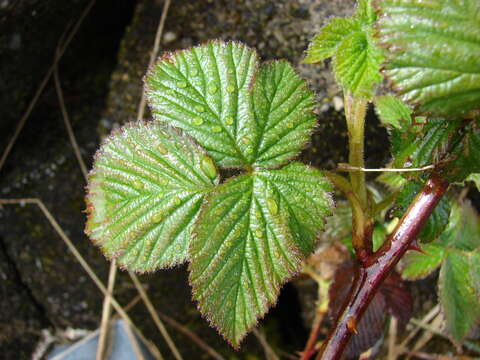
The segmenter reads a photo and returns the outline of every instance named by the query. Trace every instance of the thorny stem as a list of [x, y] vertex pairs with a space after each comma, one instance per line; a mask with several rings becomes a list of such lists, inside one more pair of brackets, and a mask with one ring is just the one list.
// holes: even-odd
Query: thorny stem
[[369, 303], [377, 291], [380, 285], [408, 249], [410, 245], [416, 238], [422, 227], [448, 188], [449, 182], [433, 174], [410, 205], [392, 233], [379, 250], [370, 256], [358, 269], [348, 300], [338, 318], [335, 327], [319, 353], [317, 360], [339, 360], [352, 334], [356, 332], [356, 327]]

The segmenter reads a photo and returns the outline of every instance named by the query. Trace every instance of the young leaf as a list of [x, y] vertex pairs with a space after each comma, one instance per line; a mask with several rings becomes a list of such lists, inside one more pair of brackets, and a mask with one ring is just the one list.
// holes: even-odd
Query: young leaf
[[422, 250], [424, 253], [413, 251], [408, 251], [402, 260], [402, 277], [409, 280], [415, 280], [423, 278], [429, 275], [440, 267], [444, 259], [445, 252], [445, 248], [443, 245], [436, 243], [422, 245]]
[[304, 60], [304, 63], [316, 63], [334, 56], [339, 45], [349, 36], [353, 33], [361, 30], [361, 24], [356, 18], [350, 17], [344, 18], [333, 18], [328, 24], [324, 26], [311, 42], [307, 51], [307, 55]]
[[475, 173], [470, 175], [469, 175], [466, 180], [466, 181], [470, 181], [474, 182], [475, 185], [478, 191], [479, 190], [480, 192], [480, 173]]
[[478, 250], [467, 253], [455, 251], [449, 251], [440, 272], [439, 285], [439, 298], [446, 321], [446, 326], [448, 331], [455, 341], [462, 342], [472, 329], [480, 320], [480, 278], [479, 274], [480, 266], [480, 253]]
[[334, 18], [320, 30], [319, 34], [315, 36], [307, 52], [306, 63], [316, 63], [332, 56], [333, 62], [333, 70], [338, 82], [355, 96], [371, 98], [375, 85], [381, 81], [380, 66], [383, 60], [383, 55], [373, 36], [373, 24], [376, 18], [375, 13], [370, 0], [360, 0], [357, 9], [355, 16], [344, 18]]
[[383, 60], [382, 53], [375, 43], [371, 35], [371, 31], [359, 31], [346, 39], [340, 44], [333, 60], [334, 72], [339, 83], [346, 89], [352, 92], [353, 95], [367, 98], [371, 97], [375, 85], [379, 83], [382, 79], [380, 71], [380, 66]]
[[388, 49], [386, 74], [394, 83], [404, 101], [419, 105], [419, 109], [428, 113], [445, 116], [462, 114], [474, 109], [480, 109], [480, 23], [479, 19], [480, 7], [478, 0], [431, 0], [427, 1], [409, 0], [380, 0], [379, 5], [380, 12], [379, 31], [381, 40]]
[[411, 123], [411, 118], [412, 110], [406, 105], [396, 97], [389, 95], [384, 96], [380, 96], [375, 98], [375, 109], [378, 116], [383, 124], [392, 126], [398, 129], [407, 129]]
[[155, 118], [160, 121], [166, 121], [186, 131], [210, 154], [221, 167], [240, 167], [244, 166], [267, 167], [275, 167], [283, 164], [289, 159], [297, 154], [308, 141], [316, 122], [313, 112], [313, 93], [307, 89], [305, 81], [301, 80], [288, 63], [283, 61], [269, 63], [258, 69], [259, 65], [258, 57], [255, 51], [239, 43], [214, 41], [197, 47], [165, 55], [150, 71], [146, 78], [146, 90]]
[[[323, 227], [324, 218], [330, 211], [331, 202], [330, 197], [325, 191], [331, 190], [331, 185], [323, 179], [319, 171], [294, 163], [280, 170], [265, 170], [239, 176], [224, 183], [211, 195], [202, 210], [194, 229], [194, 237], [190, 249], [190, 281], [192, 285], [194, 297], [199, 303], [199, 309], [231, 344], [236, 347], [247, 332], [276, 300], [281, 285], [298, 270], [304, 256], [302, 252], [312, 249], [317, 231]], [[300, 203], [307, 207], [304, 211], [297, 213]]]
[[[439, 237], [449, 222], [450, 210], [451, 208], [450, 203], [446, 197], [443, 197], [423, 227], [418, 237], [423, 242], [429, 242], [434, 240]], [[413, 181], [410, 181], [404, 185], [402, 190], [397, 197], [396, 204], [398, 208], [394, 213], [394, 216], [401, 217], [408, 207], [416, 195], [420, 190], [422, 185]]]
[[93, 169], [90, 173], [87, 198], [87, 210], [89, 214], [86, 226], [86, 232], [93, 241], [101, 247], [105, 255], [111, 259], [116, 258], [119, 265], [140, 272], [145, 272], [187, 261], [187, 253], [190, 240], [190, 229], [196, 218], [205, 195], [219, 182], [219, 177], [212, 159], [207, 155], [188, 137], [179, 131], [159, 124], [138, 122], [126, 125], [119, 131], [114, 133], [105, 141], [96, 155]]

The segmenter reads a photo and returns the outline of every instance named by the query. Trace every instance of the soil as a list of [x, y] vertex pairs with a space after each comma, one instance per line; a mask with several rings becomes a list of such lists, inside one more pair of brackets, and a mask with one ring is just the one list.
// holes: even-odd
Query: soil
[[[341, 110], [341, 94], [326, 64], [304, 66], [300, 63], [309, 40], [331, 15], [350, 15], [354, 8], [354, 0], [274, 0], [198, 1], [174, 0], [170, 9], [165, 26], [162, 49], [171, 50], [188, 47], [211, 39], [240, 40], [256, 48], [264, 60], [285, 58], [292, 62], [318, 95], [318, 125], [311, 145], [300, 155], [304, 161], [320, 168], [331, 168], [346, 159], [346, 132]], [[44, 329], [60, 330], [68, 327], [94, 329], [98, 326], [103, 298], [37, 207], [32, 205], [3, 207], [0, 212], [0, 345], [4, 359], [29, 359]], [[122, 124], [135, 119], [141, 88], [141, 80], [145, 72], [156, 29], [162, 11], [163, 1], [102, 0], [97, 2], [61, 61], [60, 72], [67, 108], [84, 159], [90, 164], [101, 137]], [[109, 264], [84, 235], [84, 182], [66, 133], [53, 84], [49, 82], [0, 174], [0, 198], [39, 197], [44, 203], [101, 279], [106, 280]], [[0, 148], [4, 149], [29, 101], [52, 61], [57, 43], [65, 28], [77, 20], [88, 1], [2, 0], [0, 4], [0, 86], [3, 95], [0, 118]], [[253, 335], [248, 336], [240, 352], [234, 352], [200, 316], [191, 298], [184, 266], [140, 278], [147, 284], [156, 308], [184, 324], [229, 359], [263, 359], [262, 351]], [[269, 340], [291, 353], [303, 347], [307, 333], [300, 316], [301, 310], [296, 287], [287, 284], [277, 305], [262, 322]], [[386, 133], [370, 112], [367, 129], [367, 146], [367, 166], [381, 166], [387, 161]], [[171, 358], [164, 342], [142, 306], [138, 304], [132, 311], [132, 317], [148, 337], [158, 344], [167, 359]], [[174, 330], [169, 329], [186, 359], [199, 359], [205, 356], [193, 343]], [[122, 303], [130, 301], [136, 294], [128, 277], [123, 271], [118, 278], [115, 294]]]

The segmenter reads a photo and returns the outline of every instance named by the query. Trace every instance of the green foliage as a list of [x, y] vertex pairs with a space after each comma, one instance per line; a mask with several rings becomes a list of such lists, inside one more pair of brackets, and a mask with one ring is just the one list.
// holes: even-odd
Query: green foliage
[[406, 255], [403, 261], [403, 277], [410, 279], [416, 279], [424, 277], [441, 267], [438, 284], [439, 288], [439, 298], [446, 320], [448, 332], [456, 342], [461, 342], [480, 319], [480, 304], [478, 300], [480, 296], [480, 220], [474, 208], [468, 203], [453, 206], [447, 230], [440, 236], [439, 240], [421, 247], [425, 254], [411, 252]]
[[380, 96], [375, 98], [375, 109], [378, 116], [380, 120], [384, 125], [391, 126], [398, 129], [408, 129], [411, 123], [411, 118], [412, 110], [401, 101], [397, 98], [391, 95], [384, 96]]
[[396, 168], [417, 168], [429, 165], [435, 165], [442, 176], [451, 181], [463, 181], [472, 173], [480, 172], [480, 120], [472, 120], [468, 121], [440, 119], [427, 119], [417, 117], [406, 130], [392, 128], [390, 132], [394, 159], [393, 163]]
[[298, 153], [308, 141], [316, 121], [313, 111], [313, 93], [307, 89], [305, 82], [298, 77], [286, 61], [278, 61], [266, 64], [260, 67], [258, 57], [254, 50], [239, 43], [213, 41], [204, 45], [164, 55], [149, 72], [146, 78], [146, 91], [156, 120], [167, 122], [186, 131], [200, 144], [221, 167], [241, 167], [247, 165], [258, 167], [275, 167], [283, 164]]
[[[321, 226], [331, 204], [324, 192], [331, 187], [321, 176], [317, 170], [310, 169], [299, 163], [294, 163], [280, 170], [266, 170], [237, 177], [220, 186], [210, 198], [203, 209], [196, 227], [191, 253], [190, 278], [195, 299], [199, 301], [200, 309], [233, 345], [237, 346], [245, 334], [276, 300], [281, 284], [299, 270], [303, 255], [302, 250], [306, 253], [312, 250], [317, 229]], [[300, 211], [302, 204], [307, 206]], [[315, 184], [319, 179], [322, 184]]]
[[[436, 239], [445, 229], [449, 221], [450, 211], [451, 206], [447, 198], [443, 197], [423, 227], [418, 237], [423, 242], [430, 242]], [[396, 209], [394, 213], [395, 216], [401, 217], [407, 209], [410, 204], [422, 187], [421, 184], [414, 181], [410, 181], [404, 184], [401, 191], [397, 197], [396, 202]]]
[[386, 75], [392, 80], [406, 102], [417, 105], [421, 111], [435, 115], [450, 116], [458, 116], [480, 107], [480, 3], [476, 0], [430, 0], [421, 2], [416, 0], [379, 0], [380, 13], [378, 29], [381, 42], [388, 48], [387, 55]]
[[354, 96], [371, 98], [375, 87], [382, 79], [380, 72], [380, 66], [383, 60], [382, 52], [375, 42], [373, 35], [373, 26], [376, 16], [371, 4], [371, 0], [361, 0], [358, 5], [356, 14], [352, 17], [346, 18], [335, 18], [322, 28], [312, 41], [307, 51], [307, 55], [304, 62], [309, 63], [315, 63], [331, 57], [333, 61], [333, 71], [338, 81], [346, 90], [351, 92]]
[[190, 230], [199, 212], [201, 203], [205, 196], [220, 181], [215, 167], [204, 166], [212, 161], [191, 139], [180, 132], [165, 125], [139, 123], [127, 125], [120, 131], [111, 135], [102, 145], [96, 156], [94, 168], [89, 177], [87, 208], [89, 215], [86, 227], [87, 234], [99, 246], [108, 258], [116, 258], [119, 265], [140, 272], [146, 272], [184, 262], [187, 258], [187, 253], [190, 241]]
[[[233, 346], [237, 347], [247, 332], [276, 300], [281, 285], [299, 270], [301, 262], [312, 250], [333, 204], [329, 193], [333, 188], [320, 171], [296, 162], [287, 164], [304, 146], [316, 122], [313, 112], [313, 95], [287, 62], [282, 61], [272, 62], [260, 67], [256, 53], [244, 45], [217, 41], [187, 50], [165, 55], [150, 71], [146, 78], [147, 94], [156, 119], [154, 123], [129, 125], [108, 139], [97, 154], [88, 189], [89, 216], [87, 231], [92, 239], [101, 246], [107, 257], [118, 259], [119, 264], [129, 269], [144, 272], [190, 260], [190, 281], [200, 310]], [[219, 172], [219, 168], [242, 167], [243, 173], [219, 185]], [[183, 130], [175, 130], [169, 126], [173, 125]]]

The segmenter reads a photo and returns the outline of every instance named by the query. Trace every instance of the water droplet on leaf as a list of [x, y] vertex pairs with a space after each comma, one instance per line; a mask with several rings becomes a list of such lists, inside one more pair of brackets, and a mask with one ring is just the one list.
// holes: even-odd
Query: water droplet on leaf
[[208, 90], [209, 94], [213, 94], [212, 95], [216, 93], [218, 89], [218, 87], [214, 84], [212, 84], [208, 86]]
[[157, 147], [158, 151], [163, 155], [167, 155], [168, 153], [168, 149], [161, 144], [158, 144]]
[[235, 91], [235, 86], [230, 84], [230, 85], [227, 86], [227, 92], [232, 93]]
[[177, 81], [177, 86], [180, 88], [186, 88], [187, 86], [187, 82], [183, 81], [179, 81], [178, 83]]
[[205, 109], [202, 105], [196, 105], [195, 108], [195, 110], [201, 113], [202, 113], [206, 110]]
[[278, 205], [276, 201], [272, 198], [267, 198], [266, 200], [266, 204], [269, 211], [272, 215], [274, 215], [278, 214]]
[[264, 233], [263, 233], [262, 229], [258, 228], [255, 231], [255, 235], [260, 238], [263, 237]]
[[195, 117], [193, 120], [193, 124], [197, 126], [199, 126], [203, 124], [203, 119], [200, 117]]
[[234, 120], [232, 116], [227, 116], [225, 120], [225, 123], [228, 125], [232, 125], [234, 122]]
[[222, 131], [222, 128], [221, 127], [217, 125], [218, 126], [214, 126], [212, 129], [213, 132], [218, 133]]
[[215, 165], [212, 159], [208, 156], [207, 155], [203, 155], [201, 159], [200, 165], [203, 172], [211, 179], [213, 179], [217, 177], [217, 170]]

